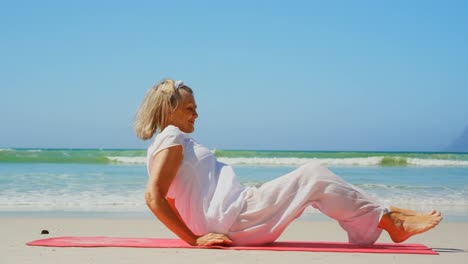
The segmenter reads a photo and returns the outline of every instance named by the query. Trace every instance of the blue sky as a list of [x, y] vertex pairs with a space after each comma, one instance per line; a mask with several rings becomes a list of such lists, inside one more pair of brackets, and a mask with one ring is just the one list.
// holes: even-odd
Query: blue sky
[[468, 124], [468, 30], [467, 5], [465, 1], [254, 1], [230, 1], [0, 1], [0, 148], [23, 147], [76, 148], [145, 148], [148, 143], [136, 139], [132, 127], [134, 113], [147, 90], [156, 82], [167, 77], [183, 80], [194, 89], [200, 113], [194, 138], [211, 148], [236, 149], [429, 151], [442, 149], [458, 136]]

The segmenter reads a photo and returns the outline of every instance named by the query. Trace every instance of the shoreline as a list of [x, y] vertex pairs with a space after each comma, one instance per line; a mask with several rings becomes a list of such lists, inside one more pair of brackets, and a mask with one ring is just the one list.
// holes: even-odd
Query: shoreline
[[[142, 211], [127, 211], [123, 210], [107, 211], [97, 211], [59, 210], [26, 211], [0, 211], [0, 218], [10, 219], [15, 218], [36, 218], [43, 219], [41, 218], [71, 219], [119, 219], [142, 220], [150, 220], [154, 219], [157, 220], [155, 216], [148, 210]], [[334, 220], [319, 212], [307, 212], [307, 210], [295, 221], [308, 222], [334, 222]], [[452, 214], [446, 215], [442, 212], [444, 218], [443, 223], [468, 223], [468, 216], [464, 214], [462, 215], [456, 215]]]
[[[203, 249], [147, 249], [125, 248], [69, 248], [47, 247], [32, 247], [24, 244], [28, 242], [49, 237], [66, 236], [97, 236], [175, 238], [174, 234], [162, 225], [157, 219], [94, 218], [20, 217], [0, 217], [0, 224], [3, 228], [0, 246], [0, 263], [37, 263], [41, 264], [52, 263], [187, 263], [265, 263], [280, 264], [286, 261], [291, 262], [304, 263], [316, 260], [328, 263], [364, 263], [374, 261], [381, 263], [432, 263], [436, 262], [461, 263], [467, 258], [468, 238], [461, 230], [468, 230], [468, 223], [449, 223], [443, 222], [433, 230], [409, 239], [405, 243], [421, 243], [438, 251], [440, 255], [371, 254], [367, 253], [300, 252], [207, 250]], [[346, 234], [335, 221], [322, 221], [312, 222], [298, 219], [288, 227], [278, 240], [301, 241], [316, 241], [347, 242]], [[387, 243], [392, 242], [387, 234], [383, 233], [377, 243]], [[41, 235], [41, 230], [49, 230], [49, 235]]]

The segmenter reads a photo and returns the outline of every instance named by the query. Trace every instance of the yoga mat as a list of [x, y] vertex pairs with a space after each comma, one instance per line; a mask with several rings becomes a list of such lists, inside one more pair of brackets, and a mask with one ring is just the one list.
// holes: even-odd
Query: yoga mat
[[222, 246], [205, 247], [191, 246], [179, 239], [140, 238], [131, 238], [109, 237], [98, 236], [92, 237], [73, 237], [55, 237], [37, 240], [26, 244], [32, 246], [67, 247], [123, 247], [146, 248], [184, 248], [207, 249], [244, 250], [261, 250], [284, 251], [332, 252], [372, 253], [414, 254], [425, 254], [438, 255], [438, 253], [422, 244], [406, 244], [378, 243], [369, 247], [358, 246], [347, 243], [339, 242], [315, 242], [293, 241], [278, 241], [270, 244], [259, 246], [234, 246], [230, 247]]

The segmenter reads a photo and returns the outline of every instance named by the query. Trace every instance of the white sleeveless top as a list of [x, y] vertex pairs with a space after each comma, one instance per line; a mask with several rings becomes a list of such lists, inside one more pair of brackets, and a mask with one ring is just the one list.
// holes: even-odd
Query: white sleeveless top
[[166, 199], [175, 199], [175, 207], [182, 219], [191, 231], [196, 235], [202, 235], [211, 232], [226, 234], [231, 226], [238, 216], [244, 204], [244, 199], [246, 187], [240, 184], [232, 168], [224, 163], [218, 162], [216, 158], [210, 150], [194, 141], [189, 135], [180, 131], [177, 127], [170, 125], [156, 136], [152, 144], [148, 147], [147, 158], [147, 168], [149, 174], [154, 155], [167, 148], [178, 145], [183, 146], [183, 161], [169, 189]]

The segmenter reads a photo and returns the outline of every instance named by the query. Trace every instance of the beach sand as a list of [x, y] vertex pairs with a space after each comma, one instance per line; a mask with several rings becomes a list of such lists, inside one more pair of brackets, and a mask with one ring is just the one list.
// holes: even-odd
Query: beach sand
[[[209, 264], [222, 263], [292, 263], [395, 263], [467, 263], [468, 257], [468, 223], [448, 222], [443, 222], [435, 229], [429, 232], [409, 239], [406, 243], [422, 243], [439, 251], [440, 255], [371, 254], [367, 253], [331, 253], [297, 252], [253, 251], [242, 251], [194, 249], [103, 248], [70, 248], [34, 247], [25, 245], [28, 241], [55, 236], [105, 236], [173, 238], [176, 237], [155, 219], [147, 218], [140, 219], [120, 218], [84, 218], [56, 217], [52, 218], [42, 217], [1, 217], [0, 222], [1, 237], [0, 248], [0, 263], [7, 264], [37, 263], [41, 264], [60, 263], [152, 263], [205, 263]], [[295, 220], [278, 240], [325, 241], [346, 242], [346, 234], [334, 221], [311, 221]], [[391, 242], [387, 234], [383, 233], [378, 242]], [[43, 229], [49, 230], [50, 235], [40, 235]]]

